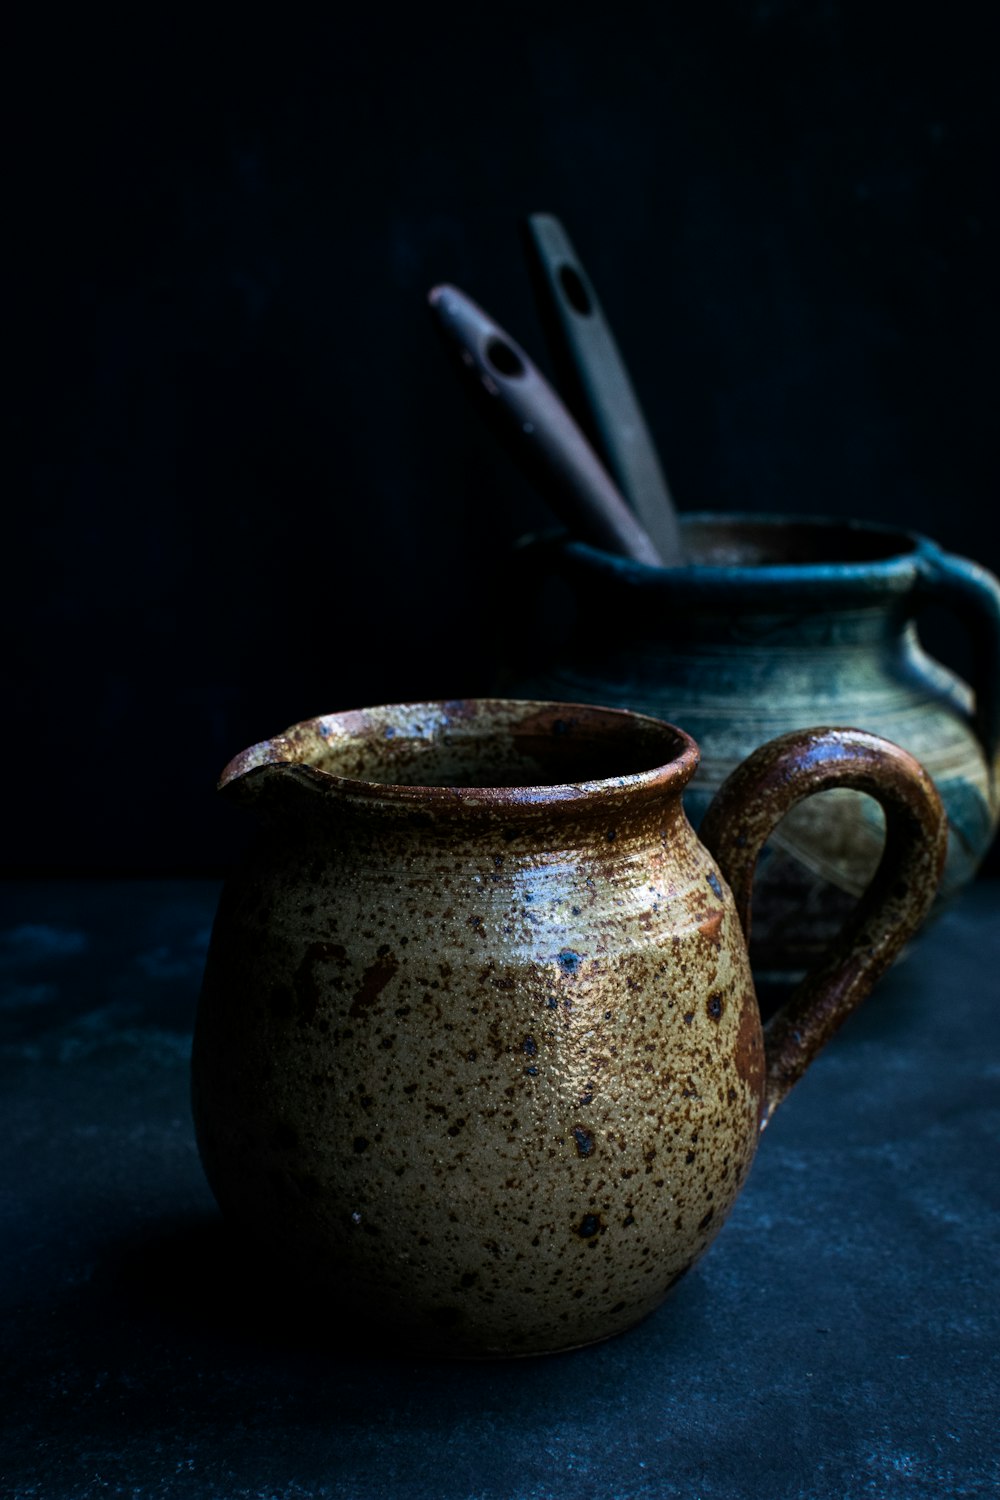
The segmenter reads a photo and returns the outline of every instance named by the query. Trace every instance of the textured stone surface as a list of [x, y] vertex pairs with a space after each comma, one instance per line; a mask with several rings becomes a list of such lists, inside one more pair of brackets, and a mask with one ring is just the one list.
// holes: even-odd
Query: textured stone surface
[[190, 1031], [217, 885], [156, 883], [4, 886], [0, 922], [0, 1490], [14, 1500], [80, 1500], [108, 1496], [220, 1500], [236, 1497], [437, 1500], [725, 1500], [750, 1494], [813, 1500], [872, 1495], [921, 1500], [993, 1494], [1000, 1479], [994, 1430], [1000, 1399], [1000, 1104], [998, 1100], [1000, 887], [978, 883], [887, 977], [776, 1115], [723, 1235], [660, 1309], [629, 1334], [587, 1350], [533, 1361], [455, 1365], [379, 1353], [350, 1321], [328, 1345], [309, 1324], [295, 1323], [227, 1243], [197, 1159], [187, 1103]]

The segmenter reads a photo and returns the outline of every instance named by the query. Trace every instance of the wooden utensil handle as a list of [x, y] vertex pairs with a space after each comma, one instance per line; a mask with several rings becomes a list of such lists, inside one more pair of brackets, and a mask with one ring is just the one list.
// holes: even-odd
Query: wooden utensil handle
[[570, 408], [610, 469], [611, 475], [649, 533], [665, 565], [680, 566], [685, 562], [683, 542], [674, 506], [649, 430], [623, 359], [593, 287], [562, 223], [550, 214], [532, 214], [524, 224], [525, 249], [541, 318], [560, 384]]
[[558, 514], [580, 537], [616, 554], [657, 567], [662, 559], [648, 535], [623, 499], [565, 406], [520, 345], [470, 298], [453, 286], [435, 286], [428, 298], [436, 324], [454, 358], [467, 389], [492, 427]]

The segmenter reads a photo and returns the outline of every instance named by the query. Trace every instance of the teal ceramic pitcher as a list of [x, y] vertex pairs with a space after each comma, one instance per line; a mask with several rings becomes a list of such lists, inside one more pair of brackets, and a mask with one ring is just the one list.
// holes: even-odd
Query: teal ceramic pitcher
[[[949, 848], [939, 907], [971, 880], [991, 841], [998, 821], [998, 745], [1000, 741], [1000, 585], [991, 573], [917, 535], [867, 523], [704, 512], [682, 518], [689, 565], [669, 570], [632, 562], [562, 538], [536, 539], [519, 548], [518, 598], [527, 599], [526, 572], [549, 613], [511, 649], [501, 685], [505, 693], [616, 705], [667, 718], [690, 732], [702, 749], [702, 768], [686, 795], [686, 810], [696, 826], [724, 778], [757, 747], [777, 735], [818, 722], [870, 730], [904, 747], [929, 770], [948, 814]], [[751, 955], [759, 978], [782, 980], [809, 967], [876, 868], [883, 837], [882, 813], [869, 798], [840, 789], [799, 804], [774, 832], [759, 868]], [[925, 652], [917, 635], [917, 615], [930, 602], [950, 607], [964, 620], [974, 644], [976, 667], [971, 686]]]

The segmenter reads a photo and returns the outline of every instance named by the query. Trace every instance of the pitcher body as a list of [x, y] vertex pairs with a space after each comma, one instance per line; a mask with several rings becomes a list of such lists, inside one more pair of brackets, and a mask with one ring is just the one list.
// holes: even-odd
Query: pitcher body
[[[397, 784], [359, 798], [343, 787], [280, 784], [290, 802], [226, 887], [212, 942], [195, 1046], [196, 1116], [205, 1169], [227, 1214], [281, 1257], [293, 1244], [295, 1268], [331, 1306], [344, 1297], [425, 1350], [515, 1353], [585, 1343], [623, 1328], [652, 1308], [716, 1233], [743, 1182], [756, 1146], [763, 1082], [761, 1029], [738, 919], [715, 864], [691, 831], [679, 795], [697, 760], [689, 740], [665, 732], [641, 772], [572, 796], [567, 780], [635, 762], [635, 748], [614, 741], [619, 716], [549, 710], [531, 720], [492, 708], [490, 766], [475, 772], [476, 739], [464, 758], [462, 738], [483, 728], [447, 711], [353, 724], [347, 750], [319, 727], [307, 752], [310, 764], [345, 767], [367, 745], [366, 775], [392, 776]], [[562, 782], [562, 793], [416, 791], [399, 785], [409, 754], [447, 734], [450, 764], [411, 774]], [[667, 777], [648, 769], [672, 761]]]
[[[223, 775], [223, 789], [258, 811], [263, 833], [225, 885], [211, 942], [193, 1045], [193, 1103], [199, 1148], [210, 1184], [231, 1226], [307, 1298], [318, 1320], [348, 1312], [411, 1349], [464, 1356], [536, 1354], [585, 1344], [621, 1331], [653, 1309], [715, 1237], [747, 1175], [764, 1121], [842, 1016], [864, 994], [928, 907], [943, 855], [943, 817], [931, 784], [910, 757], [870, 736], [819, 731], [765, 747], [722, 789], [705, 820], [709, 847], [691, 828], [681, 800], [698, 761], [691, 737], [656, 719], [586, 705], [485, 701], [376, 708], [309, 721], [237, 757]], [[887, 805], [891, 836], [885, 868], [818, 984], [765, 1043], [745, 945], [753, 865], [764, 837], [792, 802], [832, 782], [872, 790]]]

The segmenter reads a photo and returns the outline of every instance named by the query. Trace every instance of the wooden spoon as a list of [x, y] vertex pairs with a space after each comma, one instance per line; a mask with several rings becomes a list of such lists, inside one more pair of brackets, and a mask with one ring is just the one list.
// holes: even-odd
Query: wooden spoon
[[627, 501], [631, 504], [667, 566], [685, 563], [683, 542], [676, 511], [636, 394], [614, 337], [591, 284], [559, 219], [547, 214], [533, 214], [524, 223], [526, 253], [542, 321], [560, 387]]
[[444, 285], [431, 289], [428, 300], [437, 325], [457, 361], [467, 387], [492, 426], [556, 512], [581, 539], [634, 560], [655, 565], [662, 563], [658, 550], [613, 483], [562, 401], [516, 342], [472, 300], [454, 286]]

